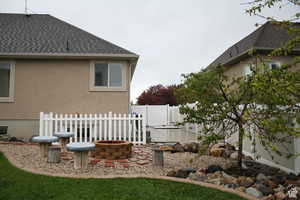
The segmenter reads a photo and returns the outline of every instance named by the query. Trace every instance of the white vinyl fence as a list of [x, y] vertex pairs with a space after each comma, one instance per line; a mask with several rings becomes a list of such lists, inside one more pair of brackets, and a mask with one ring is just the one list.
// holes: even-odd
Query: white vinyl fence
[[40, 136], [52, 136], [56, 132], [70, 132], [74, 133], [74, 137], [71, 138], [70, 142], [91, 142], [99, 140], [125, 140], [133, 143], [134, 144], [146, 144], [146, 127], [145, 118], [141, 115], [136, 116], [129, 114], [113, 114], [110, 112], [107, 114], [62, 114], [46, 113], [40, 112], [40, 130], [39, 132]]

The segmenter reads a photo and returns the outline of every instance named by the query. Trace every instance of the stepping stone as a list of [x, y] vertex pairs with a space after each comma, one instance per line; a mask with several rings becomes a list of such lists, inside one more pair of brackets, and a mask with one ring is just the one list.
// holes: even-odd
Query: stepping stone
[[138, 165], [144, 165], [149, 164], [149, 162], [145, 160], [140, 160], [136, 162]]

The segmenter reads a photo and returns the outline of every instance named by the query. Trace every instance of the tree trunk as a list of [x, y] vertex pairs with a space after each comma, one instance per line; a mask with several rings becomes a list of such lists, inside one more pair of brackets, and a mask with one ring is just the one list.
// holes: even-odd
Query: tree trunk
[[243, 142], [244, 130], [242, 122], [239, 122], [238, 124], [239, 130], [239, 134], [238, 138], [239, 136], [238, 147], [239, 145], [238, 154], [238, 166], [241, 167], [242, 167], [242, 158], [243, 152], [242, 154], [243, 150]]

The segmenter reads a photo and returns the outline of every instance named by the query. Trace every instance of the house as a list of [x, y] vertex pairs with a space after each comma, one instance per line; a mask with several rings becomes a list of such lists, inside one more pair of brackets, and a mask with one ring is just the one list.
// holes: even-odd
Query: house
[[47, 14], [14, 14], [0, 13], [0, 125], [2, 133], [6, 132], [12, 136], [25, 138], [38, 134], [39, 112], [74, 113], [106, 113], [110, 111], [117, 113], [128, 113], [130, 102], [130, 85], [139, 56], [138, 55], [102, 39], [68, 23]]
[[[213, 61], [206, 69], [212, 69], [220, 64], [224, 66], [225, 74], [230, 77], [239, 77], [247, 75], [253, 72], [249, 69], [251, 65], [258, 63], [258, 67], [263, 62], [272, 69], [277, 68], [284, 64], [290, 64], [294, 57], [300, 55], [300, 47], [296, 48], [287, 56], [279, 56], [271, 58], [267, 56], [271, 51], [280, 47], [294, 37], [286, 29], [279, 25], [269, 22], [267, 22], [238, 42], [229, 48]], [[300, 174], [300, 157], [295, 157], [287, 158], [283, 156], [279, 156], [274, 153], [270, 154], [265, 150], [263, 146], [256, 141], [255, 146], [247, 137], [244, 141], [244, 153], [252, 156], [256, 156], [255, 152], [257, 152], [260, 157], [259, 161], [282, 169], [289, 172]], [[287, 144], [289, 152], [296, 154], [300, 153], [300, 138], [291, 139], [291, 144]], [[231, 143], [236, 143], [238, 139], [237, 134], [227, 139]], [[291, 70], [300, 70], [300, 62], [292, 66]], [[294, 23], [290, 25], [300, 30], [300, 23]], [[254, 56], [250, 54], [255, 50]], [[255, 139], [255, 132], [252, 138]], [[279, 144], [281, 148], [283, 146]]]
[[[251, 53], [255, 49], [255, 55], [259, 55], [270, 67], [275, 68], [281, 66], [279, 65], [290, 63], [294, 56], [300, 55], [300, 47], [294, 49], [289, 56], [280, 56], [272, 58], [272, 61], [267, 55], [272, 51], [280, 47], [288, 41], [293, 38], [293, 35], [288, 33], [287, 29], [286, 29], [279, 25], [275, 24], [271, 22], [267, 22], [244, 38], [239, 41], [225, 51], [212, 62], [206, 69], [211, 69], [215, 67], [220, 64], [225, 66], [227, 75], [232, 76], [242, 76], [246, 74], [250, 73], [250, 65], [256, 62], [256, 57], [252, 56]], [[300, 23], [294, 23], [291, 25], [299, 29], [300, 27]], [[296, 69], [300, 69], [300, 64], [299, 64], [293, 68]]]

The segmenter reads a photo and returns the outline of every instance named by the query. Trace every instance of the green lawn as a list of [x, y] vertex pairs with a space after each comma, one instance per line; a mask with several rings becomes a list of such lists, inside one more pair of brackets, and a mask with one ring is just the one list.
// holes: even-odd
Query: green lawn
[[79, 199], [96, 200], [146, 200], [156, 200], [160, 199], [167, 200], [186, 200], [203, 199], [208, 200], [212, 199], [217, 200], [233, 200], [244, 199], [240, 197], [232, 194], [219, 191], [212, 189], [201, 187], [195, 185], [161, 180], [139, 178], [129, 179], [77, 179], [54, 177], [34, 174], [23, 171], [12, 166], [4, 156], [0, 152], [0, 200], [42, 200], [53, 199], [57, 200], [61, 199], [66, 200], [75, 200]]

